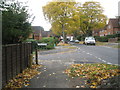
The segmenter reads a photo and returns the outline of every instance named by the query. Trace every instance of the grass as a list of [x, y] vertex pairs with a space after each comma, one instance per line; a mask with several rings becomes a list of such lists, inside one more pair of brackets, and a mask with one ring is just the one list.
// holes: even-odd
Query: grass
[[72, 45], [64, 43], [60, 43], [56, 46], [70, 46]]
[[71, 46], [67, 46], [69, 47], [65, 47], [63, 48], [73, 49], [77, 49], [77, 47]]
[[96, 45], [99, 46], [104, 46], [108, 44], [108, 42], [96, 42]]
[[84, 42], [85, 41], [80, 41], [79, 44], [83, 44]]
[[88, 84], [90, 88], [96, 88], [100, 85], [102, 84], [101, 81], [107, 79], [111, 78], [115, 76], [119, 76], [120, 74], [119, 66], [107, 64], [74, 64], [69, 67], [71, 68], [68, 68], [65, 72], [69, 75], [67, 76], [73, 77], [77, 77], [86, 78], [87, 80], [86, 84]]

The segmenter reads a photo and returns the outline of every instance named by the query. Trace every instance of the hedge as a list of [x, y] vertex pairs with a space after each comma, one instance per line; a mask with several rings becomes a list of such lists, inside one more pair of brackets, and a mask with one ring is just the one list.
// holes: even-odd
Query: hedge
[[112, 34], [114, 35], [109, 35], [103, 36], [99, 37], [101, 36], [95, 36], [95, 38], [97, 41], [104, 42], [108, 42], [109, 37], [110, 38], [113, 38], [120, 37], [120, 34]]

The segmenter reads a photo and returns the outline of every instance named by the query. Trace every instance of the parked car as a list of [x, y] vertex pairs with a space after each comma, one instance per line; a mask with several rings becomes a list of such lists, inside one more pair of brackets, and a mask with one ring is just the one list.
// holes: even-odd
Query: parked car
[[84, 44], [89, 45], [87, 44], [95, 45], [96, 43], [95, 38], [93, 37], [86, 37], [84, 41]]
[[76, 42], [74, 40], [70, 40], [70, 42]]
[[79, 43], [79, 40], [75, 40], [75, 43]]

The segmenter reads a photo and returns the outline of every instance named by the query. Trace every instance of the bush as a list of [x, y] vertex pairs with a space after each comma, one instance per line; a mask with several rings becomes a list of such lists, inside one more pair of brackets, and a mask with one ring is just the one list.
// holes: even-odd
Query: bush
[[76, 37], [77, 39], [77, 40], [81, 41], [85, 41], [84, 40], [86, 36], [84, 35], [80, 35]]
[[[53, 49], [54, 48], [54, 44], [55, 46], [58, 42], [59, 44], [58, 38], [52, 37], [47, 37], [43, 38], [44, 39], [37, 41], [40, 43], [47, 43], [48, 45], [42, 49], [46, 48], [47, 49]], [[41, 49], [41, 48], [40, 47], [40, 49]]]
[[108, 42], [108, 37], [102, 36], [103, 37], [97, 36], [95, 36], [96, 41], [104, 42]]
[[108, 35], [105, 37], [110, 38], [115, 38], [116, 36], [116, 34], [112, 35]]
[[19, 2], [7, 2], [7, 0], [6, 0], [1, 3], [0, 4], [0, 8], [2, 11], [2, 44], [10, 44], [21, 43], [28, 38], [30, 33], [32, 32], [31, 27], [31, 22], [30, 24], [28, 20], [30, 17], [27, 10], [26, 6], [23, 6], [23, 4]]
[[38, 40], [32, 39], [28, 39], [23, 42], [29, 42], [36, 41]]
[[[104, 42], [108, 42], [108, 39], [111, 38], [115, 38], [120, 36], [120, 34], [112, 34], [114, 35], [110, 35], [99, 37], [101, 36], [95, 36], [96, 41]], [[119, 38], [118, 39], [119, 41]]]

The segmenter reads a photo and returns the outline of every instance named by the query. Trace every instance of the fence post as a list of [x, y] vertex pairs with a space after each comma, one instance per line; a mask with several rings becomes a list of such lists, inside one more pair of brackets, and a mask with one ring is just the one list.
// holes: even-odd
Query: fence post
[[38, 51], [36, 47], [36, 54], [35, 52], [36, 56], [36, 64], [38, 64]]
[[22, 68], [23, 65], [22, 64], [23, 59], [22, 56], [22, 44], [20, 44], [20, 70], [21, 74], [23, 69]]

